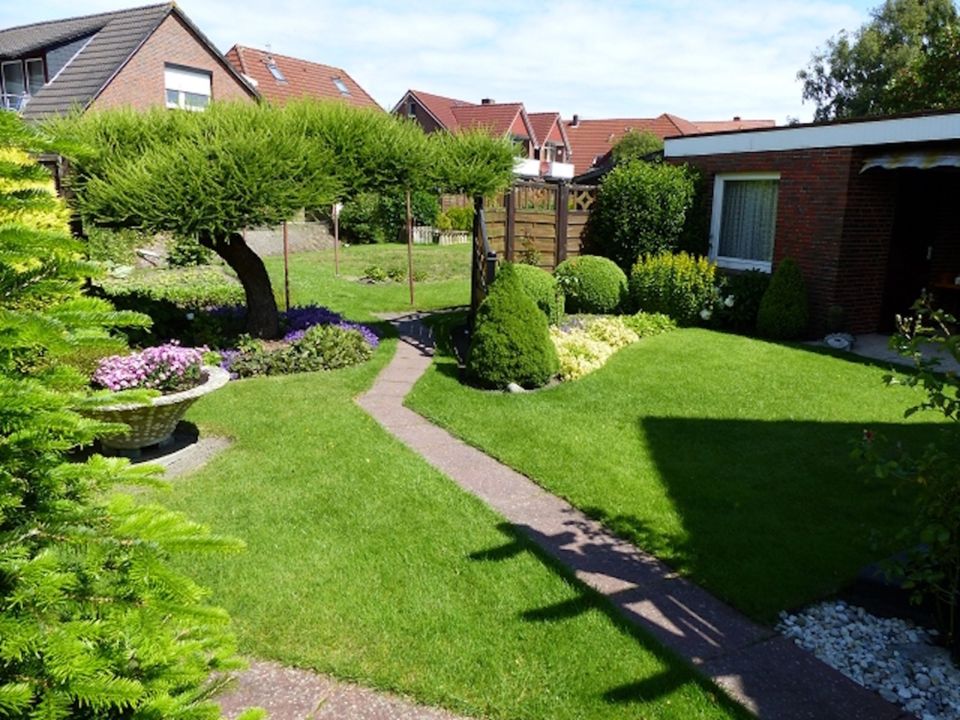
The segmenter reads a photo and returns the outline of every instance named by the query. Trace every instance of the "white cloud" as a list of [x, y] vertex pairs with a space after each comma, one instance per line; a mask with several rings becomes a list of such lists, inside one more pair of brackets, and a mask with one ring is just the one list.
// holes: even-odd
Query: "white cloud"
[[[269, 43], [274, 51], [343, 67], [383, 105], [389, 108], [411, 87], [475, 101], [482, 97], [524, 101], [529, 110], [557, 110], [568, 116], [577, 111], [585, 117], [652, 116], [667, 111], [692, 119], [721, 119], [737, 115], [785, 120], [787, 115], [809, 119], [813, 108], [801, 106], [801, 87], [794, 77], [816, 47], [842, 28], [855, 29], [866, 19], [866, 0], [829, 1], [711, 0], [571, 2], [517, 2], [465, 0], [455, 4], [414, 0], [404, 3], [337, 0], [285, 0], [243, 5], [227, 0], [183, 0], [180, 7], [223, 51], [236, 42], [262, 48]], [[75, 5], [64, 0], [39, 0], [29, 5], [17, 4], [0, 9], [0, 27], [77, 14]], [[117, 8], [117, 0], [86, 0], [83, 13]]]

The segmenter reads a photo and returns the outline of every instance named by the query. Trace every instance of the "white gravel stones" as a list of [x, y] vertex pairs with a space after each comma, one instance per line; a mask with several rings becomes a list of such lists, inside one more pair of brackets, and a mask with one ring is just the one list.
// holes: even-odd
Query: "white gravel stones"
[[877, 617], [858, 607], [839, 601], [811, 606], [795, 616], [782, 612], [776, 630], [861, 685], [877, 691], [883, 698], [924, 720], [957, 720], [960, 716], [960, 672], [951, 659], [948, 651], [933, 644], [936, 631], [917, 627], [904, 620]]

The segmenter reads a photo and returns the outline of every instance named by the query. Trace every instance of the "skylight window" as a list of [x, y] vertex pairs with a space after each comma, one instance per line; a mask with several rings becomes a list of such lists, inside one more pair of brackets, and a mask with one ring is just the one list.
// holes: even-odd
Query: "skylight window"
[[272, 61], [267, 62], [267, 67], [271, 74], [277, 81], [285, 83], [287, 82], [287, 80], [275, 62], [271, 60]]
[[338, 77], [333, 79], [333, 83], [341, 94], [346, 96], [350, 96], [350, 91], [342, 80]]

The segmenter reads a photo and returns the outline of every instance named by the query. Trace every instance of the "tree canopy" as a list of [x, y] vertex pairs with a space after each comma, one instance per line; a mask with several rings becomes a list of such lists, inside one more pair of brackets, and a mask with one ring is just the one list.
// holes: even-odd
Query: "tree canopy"
[[[871, 12], [871, 19], [852, 34], [842, 30], [814, 53], [808, 65], [797, 74], [803, 85], [803, 100], [816, 103], [815, 120], [830, 120], [928, 109], [931, 96], [936, 99], [935, 87], [943, 78], [930, 73], [934, 66], [927, 64], [929, 56], [946, 59], [950, 44], [956, 45], [957, 12], [952, 0], [888, 0]], [[923, 91], [917, 91], [917, 82], [923, 83]]]
[[68, 145], [76, 171], [72, 185], [74, 202], [85, 223], [198, 236], [200, 243], [216, 251], [238, 275], [246, 295], [249, 333], [261, 337], [275, 337], [279, 329], [277, 308], [265, 266], [242, 239], [243, 228], [276, 225], [304, 209], [321, 209], [364, 192], [428, 189], [485, 192], [506, 186], [510, 179], [514, 152], [510, 143], [478, 133], [428, 138], [416, 124], [379, 112], [333, 103], [303, 101], [280, 107], [250, 104], [215, 104], [202, 113], [156, 110], [148, 112], [113, 111], [53, 121], [48, 130]]
[[663, 150], [664, 144], [662, 139], [654, 133], [648, 130], [628, 130], [615, 144], [612, 149], [612, 156], [615, 163], [620, 164], [633, 160], [643, 160], [652, 154]]

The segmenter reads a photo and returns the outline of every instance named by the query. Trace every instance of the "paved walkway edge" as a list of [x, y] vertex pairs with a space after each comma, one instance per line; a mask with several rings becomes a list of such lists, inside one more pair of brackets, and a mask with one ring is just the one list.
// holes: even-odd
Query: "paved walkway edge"
[[676, 573], [658, 560], [613, 535], [599, 523], [516, 472], [444, 431], [403, 405], [403, 399], [432, 363], [434, 345], [429, 330], [418, 314], [390, 318], [401, 336], [396, 355], [358, 402], [384, 428], [465, 489], [481, 499], [588, 586], [606, 597], [629, 622], [651, 635], [763, 720], [905, 720], [913, 717], [842, 675], [773, 631], [755, 623]]

